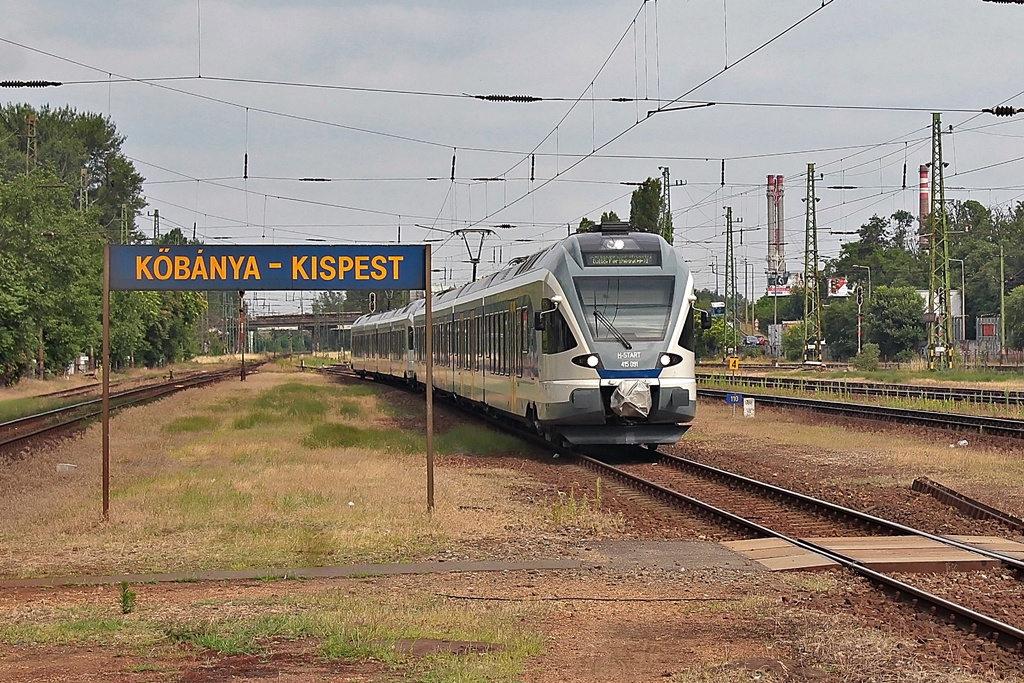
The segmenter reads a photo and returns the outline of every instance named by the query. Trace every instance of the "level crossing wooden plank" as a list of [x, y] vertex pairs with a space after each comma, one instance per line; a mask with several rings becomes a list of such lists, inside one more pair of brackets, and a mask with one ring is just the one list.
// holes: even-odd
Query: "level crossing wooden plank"
[[[882, 571], [917, 572], [941, 572], [986, 569], [998, 566], [998, 561], [961, 549], [951, 547], [930, 539], [914, 536], [871, 536], [869, 537], [809, 538], [805, 540], [846, 556], [870, 568]], [[839, 566], [833, 562], [781, 539], [770, 538], [727, 542], [721, 544], [772, 571], [820, 570]], [[979, 547], [1010, 554], [1024, 551], [1024, 545], [1010, 540], [991, 537], [965, 537], [956, 539]]]

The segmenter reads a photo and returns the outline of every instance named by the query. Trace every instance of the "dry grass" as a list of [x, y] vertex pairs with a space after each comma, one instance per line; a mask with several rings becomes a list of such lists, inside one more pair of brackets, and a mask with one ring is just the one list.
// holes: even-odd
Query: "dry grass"
[[[254, 589], [251, 598], [243, 591], [227, 596], [215, 586], [199, 587], [193, 599], [169, 600], [163, 587], [151, 592], [149, 585], [134, 586], [139, 595], [138, 609], [126, 615], [116, 605], [114, 588], [92, 590], [84, 603], [67, 606], [45, 603], [7, 611], [0, 627], [0, 642], [89, 647], [111, 646], [123, 651], [143, 651], [169, 662], [181, 656], [181, 644], [222, 655], [270, 653], [281, 641], [297, 640], [314, 642], [317, 657], [327, 660], [373, 660], [386, 663], [391, 670], [408, 672], [411, 680], [460, 681], [517, 680], [528, 658], [541, 653], [542, 641], [531, 625], [540, 607], [517, 603], [490, 605], [486, 609], [447, 600], [420, 590], [387, 591], [365, 581], [353, 580], [327, 587], [322, 583], [281, 582], [273, 592]], [[449, 655], [411, 658], [395, 649], [398, 642], [419, 638], [491, 644], [494, 650], [469, 657]]]
[[[67, 573], [186, 571], [217, 568], [275, 567], [419, 559], [452, 540], [503, 537], [512, 526], [526, 534], [544, 522], [542, 513], [523, 511], [508, 500], [509, 474], [488, 478], [479, 471], [455, 469], [435, 478], [435, 514], [426, 513], [425, 459], [422, 455], [363, 448], [307, 448], [302, 441], [322, 421], [367, 427], [380, 415], [374, 395], [349, 396], [314, 373], [274, 373], [251, 375], [246, 382], [224, 382], [208, 389], [192, 391], [114, 417], [111, 424], [111, 510], [109, 523], [100, 521], [100, 426], [94, 425], [83, 437], [51, 450], [40, 450], [5, 465], [0, 487], [0, 573], [9, 576]], [[56, 472], [56, 463], [78, 464], [75, 472]]]
[[[842, 466], [837, 472], [851, 472], [859, 468], [872, 471], [872, 484], [908, 487], [915, 478], [924, 475], [954, 487], [980, 485], [1020, 489], [1024, 484], [1024, 449], [998, 444], [978, 444], [976, 438], [936, 429], [932, 438], [903, 437], [892, 427], [877, 431], [831, 424], [826, 416], [808, 419], [806, 413], [758, 408], [755, 418], [745, 419], [739, 411], [732, 418], [730, 407], [711, 402], [702, 402], [696, 426], [685, 436], [687, 440], [715, 441], [738, 438], [760, 443], [767, 452], [779, 446], [807, 451], [821, 467]], [[963, 437], [969, 445], [961, 447], [954, 445]], [[864, 483], [844, 479], [840, 483]]]

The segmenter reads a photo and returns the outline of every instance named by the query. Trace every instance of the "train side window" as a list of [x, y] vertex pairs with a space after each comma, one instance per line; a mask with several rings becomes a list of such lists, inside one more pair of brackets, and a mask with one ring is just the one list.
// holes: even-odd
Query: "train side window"
[[544, 354], [554, 354], [563, 352], [576, 347], [578, 343], [560, 309], [556, 309], [545, 313], [546, 321], [545, 328], [542, 333], [542, 349]]

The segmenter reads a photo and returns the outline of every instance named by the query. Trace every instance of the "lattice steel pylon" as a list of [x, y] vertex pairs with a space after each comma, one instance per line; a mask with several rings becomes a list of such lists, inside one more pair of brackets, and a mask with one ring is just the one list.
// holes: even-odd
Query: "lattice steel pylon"
[[818, 252], [814, 164], [810, 162], [807, 169], [805, 211], [804, 302], [804, 336], [803, 359], [805, 364], [821, 364], [823, 360], [823, 344], [821, 326], [821, 292]]
[[662, 167], [662, 186], [661, 207], [658, 222], [659, 233], [670, 245], [674, 243], [673, 234], [673, 229], [671, 209], [670, 192], [671, 184], [669, 167]]
[[930, 259], [931, 271], [926, 318], [928, 326], [928, 362], [930, 371], [941, 367], [951, 369], [953, 365], [952, 344], [952, 326], [948, 234], [948, 218], [946, 210], [941, 140], [941, 115], [933, 112], [932, 127], [931, 197], [929, 219], [930, 225]]
[[725, 301], [727, 310], [732, 309], [732, 331], [733, 353], [738, 352], [739, 338], [738, 301], [735, 257], [733, 235], [733, 220], [732, 207], [725, 207], [726, 217], [726, 244], [725, 267]]
[[29, 113], [27, 119], [26, 146], [26, 174], [31, 173], [36, 167], [38, 163], [37, 158], [37, 118], [35, 113]]

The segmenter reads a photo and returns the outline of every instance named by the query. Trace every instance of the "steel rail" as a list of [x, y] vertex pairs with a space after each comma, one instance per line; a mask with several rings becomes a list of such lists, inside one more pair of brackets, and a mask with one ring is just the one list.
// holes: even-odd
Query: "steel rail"
[[688, 469], [706, 477], [726, 481], [755, 492], [767, 492], [773, 496], [853, 519], [863, 524], [877, 527], [893, 533], [916, 536], [990, 558], [1017, 572], [1017, 578], [1024, 579], [1024, 561], [1007, 555], [977, 547], [952, 539], [940, 536], [860, 511], [830, 502], [698, 462], [677, 456], [658, 452], [664, 462], [673, 466]]
[[1024, 392], [973, 387], [929, 386], [906, 384], [894, 384], [841, 380], [741, 375], [732, 376], [712, 373], [697, 373], [697, 382], [710, 382], [721, 387], [721, 382], [733, 385], [742, 384], [768, 389], [782, 388], [800, 391], [812, 391], [833, 394], [857, 395], [936, 400], [969, 401], [980, 403], [1011, 405], [1017, 406], [1024, 405]]
[[947, 505], [954, 507], [972, 518], [979, 519], [993, 520], [1024, 533], [1024, 521], [1016, 517], [933, 481], [926, 477], [919, 477], [912, 483], [912, 490], [926, 494]]
[[807, 409], [822, 413], [875, 420], [886, 420], [922, 426], [931, 426], [945, 429], [968, 430], [983, 434], [1020, 438], [1024, 438], [1024, 421], [1012, 419], [942, 412], [843, 402], [809, 398], [776, 396], [765, 394], [701, 388], [697, 392], [699, 397], [725, 399], [727, 394], [738, 393], [755, 398], [759, 403], [783, 407]]
[[1024, 631], [1015, 627], [961, 605], [932, 594], [865, 566], [857, 560], [810, 542], [790, 537], [755, 522], [619, 469], [588, 456], [575, 454], [577, 461], [596, 471], [605, 473], [612, 477], [673, 503], [694, 507], [725, 521], [729, 524], [760, 535], [779, 539], [826, 558], [867, 579], [887, 592], [919, 609], [923, 602], [934, 615], [944, 615], [947, 622], [954, 623], [963, 630], [989, 637], [1006, 649], [1024, 656]]
[[[100, 414], [101, 399], [98, 398], [16, 419], [0, 424], [0, 431], [13, 431], [11, 435], [0, 437], [0, 448], [43, 434], [67, 428], [96, 417]], [[118, 402], [113, 407], [117, 409], [163, 397], [181, 391], [236, 376], [234, 369], [200, 374], [178, 380], [138, 387], [112, 395], [110, 399]], [[58, 421], [34, 427], [40, 423], [54, 418]], [[84, 411], [78, 415], [74, 413]]]

